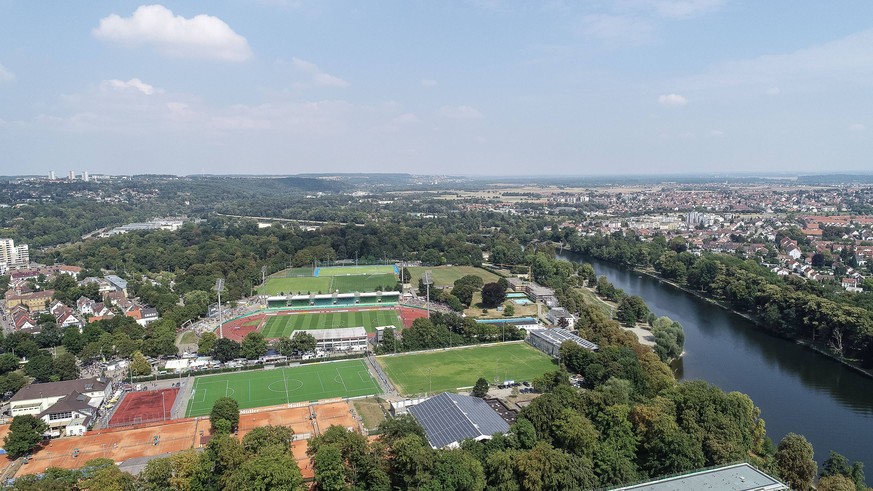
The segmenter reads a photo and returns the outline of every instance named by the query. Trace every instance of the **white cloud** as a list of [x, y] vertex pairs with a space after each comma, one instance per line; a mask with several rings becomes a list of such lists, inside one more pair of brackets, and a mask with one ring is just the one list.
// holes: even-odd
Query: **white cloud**
[[683, 106], [687, 104], [687, 99], [679, 94], [672, 93], [670, 94], [662, 95], [658, 97], [658, 103], [665, 107], [676, 107]]
[[714, 129], [710, 131], [709, 135], [712, 137], [719, 138], [724, 137], [725, 133], [722, 130]]
[[203, 14], [188, 18], [174, 15], [172, 11], [161, 5], [144, 5], [137, 8], [131, 17], [123, 18], [116, 14], [112, 14], [100, 20], [99, 26], [91, 31], [97, 39], [133, 46], [144, 44], [153, 45], [161, 52], [171, 56], [185, 58], [202, 58], [236, 62], [244, 61], [251, 57], [251, 51], [246, 38], [236, 33], [223, 21], [216, 17]]
[[730, 61], [718, 64], [700, 74], [672, 82], [671, 86], [686, 90], [712, 90], [723, 91], [727, 88], [735, 87], [770, 95], [780, 95], [780, 86], [790, 86], [793, 93], [806, 92], [816, 92], [826, 86], [832, 93], [838, 87], [857, 87], [873, 85], [873, 52], [870, 48], [873, 43], [873, 29], [868, 29], [830, 42], [786, 53], [764, 55], [754, 58]]
[[312, 84], [316, 86], [339, 87], [346, 87], [350, 85], [349, 83], [341, 78], [334, 76], [323, 71], [314, 63], [304, 60], [294, 57], [296, 58], [292, 58], [293, 65], [302, 72], [310, 75]]
[[150, 95], [163, 93], [163, 89], [158, 89], [151, 85], [143, 82], [139, 78], [134, 78], [125, 82], [125, 81], [114, 79], [110, 80], [106, 80], [101, 83], [101, 90], [106, 91], [138, 91], [145, 95]]
[[438, 110], [438, 114], [444, 117], [452, 119], [479, 119], [483, 117], [480, 111], [468, 105], [461, 105], [457, 106], [443, 106]]
[[855, 123], [849, 126], [849, 131], [856, 132], [862, 132], [866, 130], [866, 126], [863, 124], [859, 123]]
[[13, 80], [15, 78], [14, 74], [9, 71], [1, 64], [0, 65], [0, 82]]
[[649, 22], [641, 18], [621, 15], [601, 14], [591, 14], [583, 17], [579, 29], [580, 33], [586, 36], [598, 39], [612, 45], [639, 45], [651, 41], [654, 31], [654, 26]]
[[663, 17], [681, 19], [689, 18], [711, 12], [717, 10], [723, 6], [726, 0], [659, 0], [654, 3], [655, 11]]
[[422, 79], [421, 81], [421, 85], [425, 87], [434, 87], [438, 85], [438, 81], [431, 79]]

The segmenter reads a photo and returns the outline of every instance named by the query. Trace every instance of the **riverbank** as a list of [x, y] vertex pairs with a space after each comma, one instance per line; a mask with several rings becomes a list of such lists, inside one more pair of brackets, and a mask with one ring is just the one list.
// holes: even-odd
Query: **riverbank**
[[[665, 283], [673, 287], [741, 317], [761, 328], [762, 332], [784, 339], [789, 340], [820, 355], [827, 357], [864, 376], [873, 379], [873, 372], [869, 371], [850, 361], [836, 356], [833, 353], [807, 341], [783, 336], [769, 329], [755, 317], [746, 313], [738, 311], [723, 303], [706, 295], [702, 292], [697, 291], [678, 284], [672, 281], [661, 277], [651, 270], [646, 270], [638, 268], [630, 268], [634, 273], [643, 274], [660, 282]], [[626, 266], [615, 263], [619, 266], [626, 267]]]

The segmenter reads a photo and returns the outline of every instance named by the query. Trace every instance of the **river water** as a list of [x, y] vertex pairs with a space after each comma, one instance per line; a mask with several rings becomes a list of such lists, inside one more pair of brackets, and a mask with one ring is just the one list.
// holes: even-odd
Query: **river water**
[[872, 476], [873, 454], [873, 379], [862, 375], [829, 358], [787, 340], [761, 332], [748, 320], [661, 281], [614, 264], [566, 253], [563, 259], [591, 263], [598, 275], [606, 275], [611, 282], [629, 294], [641, 296], [657, 316], [665, 315], [682, 324], [686, 337], [684, 358], [674, 366], [677, 378], [684, 380], [705, 380], [727, 391], [738, 391], [748, 394], [761, 410], [769, 437], [776, 443], [788, 432], [803, 434], [814, 446], [816, 460], [821, 463], [832, 449], [851, 459], [864, 461], [868, 476]]

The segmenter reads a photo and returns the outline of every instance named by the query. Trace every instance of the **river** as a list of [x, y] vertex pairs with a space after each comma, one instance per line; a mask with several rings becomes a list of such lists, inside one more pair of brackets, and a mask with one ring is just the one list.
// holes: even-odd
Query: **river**
[[562, 257], [567, 260], [592, 263], [598, 275], [606, 275], [611, 282], [629, 294], [641, 296], [657, 316], [665, 315], [682, 324], [686, 337], [684, 358], [673, 367], [678, 379], [685, 380], [705, 380], [727, 391], [738, 391], [749, 395], [761, 410], [768, 436], [777, 444], [788, 432], [803, 434], [814, 446], [816, 460], [821, 464], [828, 456], [829, 450], [837, 451], [850, 459], [873, 465], [873, 379], [862, 375], [829, 358], [793, 342], [759, 331], [753, 323], [742, 317], [656, 279], [617, 265], [565, 252]]

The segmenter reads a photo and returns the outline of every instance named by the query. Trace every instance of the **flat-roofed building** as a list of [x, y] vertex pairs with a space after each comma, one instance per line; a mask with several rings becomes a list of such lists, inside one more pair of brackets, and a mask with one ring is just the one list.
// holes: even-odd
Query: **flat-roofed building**
[[555, 358], [559, 357], [559, 351], [561, 346], [564, 342], [571, 341], [586, 349], [593, 351], [599, 349], [598, 345], [590, 341], [584, 339], [562, 328], [550, 328], [546, 329], [533, 329], [528, 331], [527, 342], [532, 346]]
[[747, 463], [739, 463], [680, 475], [661, 479], [657, 479], [634, 485], [615, 488], [611, 491], [696, 491], [700, 490], [717, 491], [791, 491], [788, 486], [751, 465]]
[[368, 336], [364, 327], [350, 327], [348, 328], [340, 328], [309, 330], [298, 330], [293, 332], [291, 336], [292, 338], [300, 333], [304, 332], [313, 336], [316, 341], [316, 349], [326, 351], [367, 351]]

